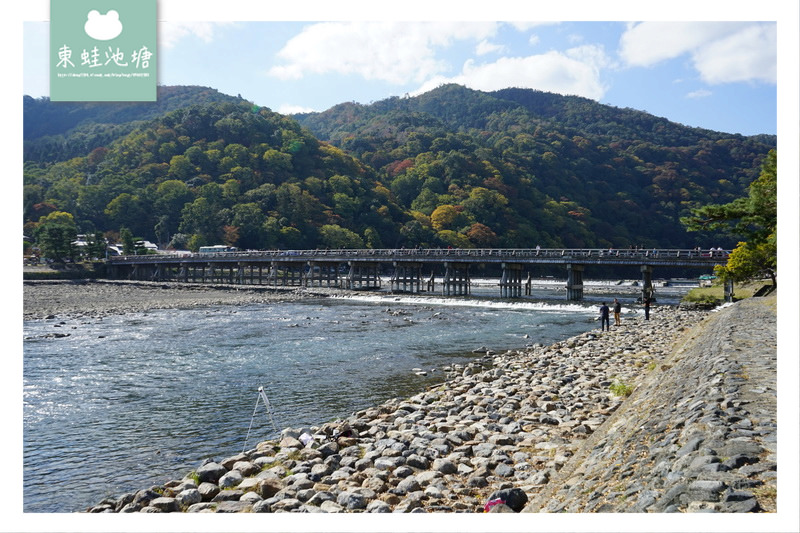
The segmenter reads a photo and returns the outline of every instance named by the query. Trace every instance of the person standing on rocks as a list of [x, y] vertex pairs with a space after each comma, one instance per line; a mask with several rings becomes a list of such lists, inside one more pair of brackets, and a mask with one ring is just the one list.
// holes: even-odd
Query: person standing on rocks
[[615, 326], [620, 326], [621, 324], [620, 316], [621, 310], [621, 305], [617, 298], [615, 298], [614, 301], [614, 310]]
[[645, 320], [649, 320], [650, 314], [650, 309], [651, 299], [649, 295], [646, 295], [644, 299], [644, 304]]
[[604, 326], [606, 331], [609, 331], [610, 327], [609, 312], [609, 308], [604, 301], [600, 307], [601, 323], [601, 331], [603, 331]]

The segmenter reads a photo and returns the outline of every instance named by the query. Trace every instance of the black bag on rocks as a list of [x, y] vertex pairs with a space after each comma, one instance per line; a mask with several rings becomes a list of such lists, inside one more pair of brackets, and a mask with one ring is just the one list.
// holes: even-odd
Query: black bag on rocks
[[506, 506], [510, 507], [513, 511], [518, 513], [522, 511], [528, 501], [528, 498], [524, 491], [518, 488], [513, 488], [509, 489], [503, 489], [496, 491], [489, 496], [489, 501], [499, 499], [503, 501]]

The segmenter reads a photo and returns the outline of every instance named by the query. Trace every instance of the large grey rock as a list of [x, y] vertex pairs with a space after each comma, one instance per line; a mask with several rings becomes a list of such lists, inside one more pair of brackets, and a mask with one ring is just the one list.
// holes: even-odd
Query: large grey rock
[[329, 513], [340, 513], [344, 511], [344, 507], [340, 505], [333, 501], [325, 501], [320, 505], [320, 509], [324, 512]]
[[698, 480], [689, 484], [687, 492], [690, 499], [695, 501], [714, 502], [719, 501], [721, 493], [725, 490], [726, 486], [722, 481], [708, 480]]
[[197, 503], [190, 506], [187, 510], [188, 513], [211, 512], [215, 512], [217, 505], [216, 503], [206, 502]]
[[252, 509], [252, 504], [248, 502], [244, 501], [221, 501], [217, 506], [215, 511], [218, 513], [237, 513], [250, 512]]
[[153, 500], [162, 496], [155, 491], [148, 489], [137, 491], [131, 503], [134, 505], [137, 505], [141, 507], [146, 507]]
[[336, 503], [344, 508], [352, 510], [355, 509], [365, 509], [367, 506], [367, 499], [361, 494], [355, 492], [351, 492], [342, 492], [338, 497]]
[[199, 467], [196, 471], [196, 473], [200, 482], [209, 482], [214, 483], [218, 482], [221, 477], [227, 473], [227, 469], [219, 463], [213, 462], [209, 462]]
[[374, 467], [380, 470], [387, 470], [391, 471], [405, 464], [405, 458], [402, 456], [398, 456], [394, 457], [380, 457], [374, 461]]
[[176, 499], [181, 506], [186, 507], [202, 502], [202, 496], [198, 489], [187, 489], [180, 492], [176, 497]]
[[155, 508], [163, 512], [180, 512], [180, 506], [178, 502], [175, 498], [167, 497], [160, 497], [154, 499], [150, 502], [150, 506]]
[[221, 489], [225, 489], [232, 488], [237, 486], [243, 481], [243, 477], [242, 473], [236, 470], [231, 470], [225, 474], [219, 479], [218, 484]]
[[372, 500], [368, 505], [366, 509], [367, 513], [391, 513], [391, 507], [383, 501], [377, 500]]
[[261, 500], [256, 502], [252, 505], [251, 511], [255, 513], [271, 513], [272, 511], [271, 504], [265, 500]]
[[197, 489], [201, 496], [203, 501], [210, 501], [220, 492], [220, 488], [216, 484], [208, 482], [204, 482], [199, 485]]
[[336, 497], [331, 492], [327, 491], [319, 491], [314, 494], [306, 503], [309, 505], [321, 506], [325, 502], [331, 501], [335, 501]]
[[400, 494], [406, 494], [420, 490], [420, 485], [417, 480], [413, 477], [407, 477], [398, 483], [395, 491]]
[[244, 493], [240, 490], [230, 489], [226, 489], [220, 491], [212, 500], [212, 502], [235, 501], [238, 501]]
[[249, 461], [237, 461], [232, 468], [233, 471], [239, 471], [245, 477], [251, 476], [259, 472], [260, 468], [253, 463]]
[[446, 475], [449, 474], [453, 474], [457, 473], [458, 469], [456, 465], [451, 460], [444, 458], [438, 458], [434, 460], [432, 467], [434, 470]]
[[257, 486], [257, 491], [260, 496], [265, 499], [272, 497], [285, 487], [285, 483], [281, 480], [275, 477], [268, 477], [261, 480]]
[[273, 503], [272, 503], [271, 507], [273, 512], [290, 512], [291, 510], [299, 508], [302, 504], [298, 499], [294, 498], [286, 498]]

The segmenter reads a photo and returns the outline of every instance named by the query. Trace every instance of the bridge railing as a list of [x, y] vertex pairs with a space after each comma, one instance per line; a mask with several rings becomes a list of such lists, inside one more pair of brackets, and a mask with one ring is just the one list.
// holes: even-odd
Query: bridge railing
[[[730, 250], [666, 249], [620, 249], [532, 248], [484, 249], [442, 248], [399, 248], [395, 249], [356, 249], [276, 250], [251, 250], [247, 251], [181, 254], [161, 254], [144, 256], [155, 261], [162, 259], [167, 260], [228, 259], [233, 260], [262, 258], [310, 260], [315, 259], [347, 260], [363, 258], [372, 260], [387, 259], [438, 259], [447, 258], [460, 259], [501, 258], [510, 260], [517, 259], [547, 258], [604, 259], [704, 260], [713, 259], [724, 260], [730, 254]], [[113, 256], [108, 258], [111, 263], [122, 263], [142, 260], [142, 256]]]

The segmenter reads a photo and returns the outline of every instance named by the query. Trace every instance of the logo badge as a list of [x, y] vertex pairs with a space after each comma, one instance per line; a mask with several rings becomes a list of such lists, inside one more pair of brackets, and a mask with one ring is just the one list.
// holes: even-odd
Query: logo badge
[[157, 85], [157, 0], [51, 0], [50, 7], [50, 101], [156, 101]]

